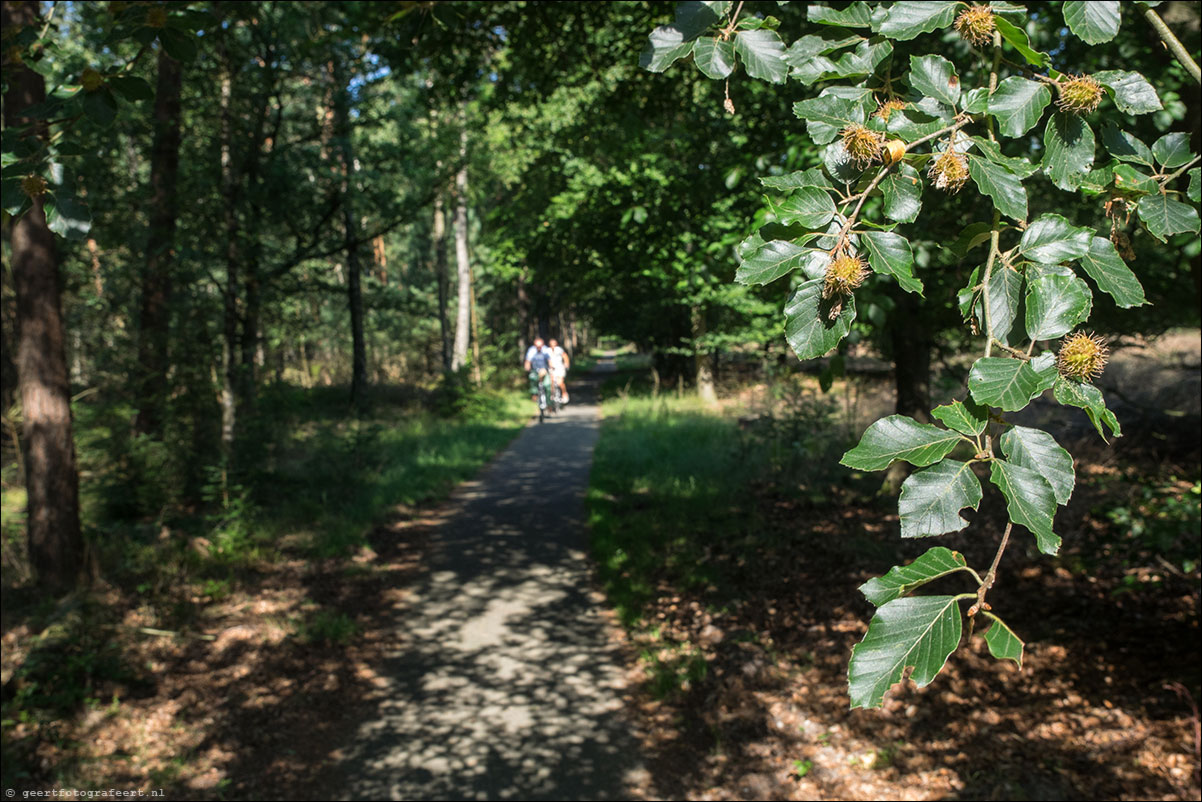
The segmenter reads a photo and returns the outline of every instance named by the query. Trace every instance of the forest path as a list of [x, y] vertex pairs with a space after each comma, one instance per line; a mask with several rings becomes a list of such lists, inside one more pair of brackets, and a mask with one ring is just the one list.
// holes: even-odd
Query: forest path
[[622, 712], [623, 665], [602, 613], [603, 597], [592, 591], [582, 506], [600, 423], [593, 378], [570, 388], [574, 402], [544, 424], [533, 423], [476, 480], [463, 484], [449, 500], [444, 521], [433, 531], [428, 568], [407, 591], [395, 620], [396, 642], [379, 673], [384, 679], [377, 712], [341, 750], [347, 757], [340, 769], [347, 799], [629, 799], [628, 784], [642, 773], [636, 738]]

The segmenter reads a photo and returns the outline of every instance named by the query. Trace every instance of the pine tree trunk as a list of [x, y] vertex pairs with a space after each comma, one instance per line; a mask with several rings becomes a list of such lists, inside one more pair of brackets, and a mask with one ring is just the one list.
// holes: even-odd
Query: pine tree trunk
[[344, 237], [347, 260], [348, 303], [351, 321], [352, 337], [352, 374], [351, 401], [354, 406], [361, 408], [367, 404], [367, 380], [363, 306], [361, 286], [361, 270], [357, 238], [358, 228], [354, 207], [354, 177], [355, 169], [349, 112], [349, 100], [345, 77], [338, 65], [332, 65], [332, 71], [335, 82], [335, 124], [339, 134], [340, 151], [343, 165], [343, 197], [341, 205], [343, 211]]
[[[39, 583], [55, 592], [74, 588], [81, 579], [85, 560], [79, 517], [78, 487], [57, 264], [53, 238], [44, 214], [43, 197], [33, 198], [33, 207], [13, 223], [11, 237], [11, 268], [17, 304], [17, 366], [22, 404], [29, 556]], [[7, 67], [8, 90], [3, 100], [6, 134], [30, 122], [21, 112], [45, 100], [44, 77], [18, 63]], [[12, 34], [37, 22], [40, 4], [32, 0], [25, 2], [3, 2], [1, 15], [4, 29]], [[46, 136], [44, 128], [33, 135]]]
[[238, 187], [232, 162], [232, 116], [230, 106], [232, 98], [232, 70], [222, 38], [220, 45], [224, 70], [222, 78], [220, 98], [222, 195], [226, 249], [226, 281], [223, 289], [223, 335], [221, 389], [220, 401], [221, 411], [221, 446], [227, 462], [232, 461], [237, 418], [238, 370], [238, 321], [239, 261], [238, 245], [239, 229], [237, 213]]
[[152, 149], [150, 183], [150, 218], [142, 286], [138, 351], [139, 373], [139, 411], [135, 420], [135, 430], [140, 434], [161, 437], [169, 389], [168, 384], [171, 277], [177, 210], [177, 185], [180, 139], [180, 98], [182, 75], [181, 65], [160, 48], [158, 59], [158, 77], [154, 114], [155, 133]]
[[462, 129], [460, 139], [460, 157], [462, 163], [456, 177], [456, 206], [454, 220], [454, 230], [457, 264], [458, 290], [458, 304], [451, 369], [454, 373], [466, 365], [467, 361], [470, 333], [471, 289], [471, 272], [468, 248], [467, 205], [468, 178], [466, 160], [466, 129]]

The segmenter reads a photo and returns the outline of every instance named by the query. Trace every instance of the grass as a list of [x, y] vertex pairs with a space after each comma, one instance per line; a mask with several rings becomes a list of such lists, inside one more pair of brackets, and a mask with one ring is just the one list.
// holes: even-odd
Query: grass
[[[23, 760], [8, 748], [12, 728], [21, 726], [27, 746], [34, 731], [46, 738], [103, 700], [98, 694], [115, 683], [136, 687], [145, 673], [136, 663], [138, 628], [122, 622], [127, 612], [136, 612], [139, 622], [165, 635], [186, 634], [204, 626], [208, 609], [253, 593], [271, 565], [345, 558], [366, 544], [373, 527], [399, 505], [410, 507], [442, 499], [460, 482], [473, 476], [522, 429], [529, 416], [529, 401], [520, 394], [459, 393], [449, 398], [380, 393], [369, 415], [350, 415], [344, 392], [283, 386], [266, 389], [258, 400], [259, 416], [244, 421], [242, 470], [234, 472], [213, 464], [197, 474], [201, 499], [188, 502], [181, 488], [191, 471], [183, 445], [130, 439], [127, 407], [80, 404], [76, 414], [84, 527], [104, 579], [99, 590], [78, 592], [60, 601], [42, 598], [33, 586], [24, 549], [24, 491], [8, 465], [1, 491], [6, 632], [16, 627], [26, 634], [6, 645], [3, 664], [6, 692], [3, 707], [5, 777], [25, 770]], [[360, 634], [351, 612], [308, 601], [292, 621], [292, 635], [301, 644], [344, 645]]]

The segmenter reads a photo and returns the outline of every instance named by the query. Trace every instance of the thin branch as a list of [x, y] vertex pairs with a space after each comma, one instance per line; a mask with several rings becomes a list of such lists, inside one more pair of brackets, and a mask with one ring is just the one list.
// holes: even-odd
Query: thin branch
[[1152, 26], [1168, 49], [1196, 82], [1202, 84], [1202, 69], [1153, 8], [1145, 6], [1143, 10], [1145, 17]]
[[1007, 546], [1013, 526], [1009, 521], [1005, 529], [1002, 540], [996, 553], [993, 561], [984, 579], [981, 583], [976, 593], [977, 601], [969, 609], [967, 614], [970, 618], [983, 608], [988, 609], [985, 602], [985, 597], [996, 581], [997, 570], [1001, 557]]
[[1202, 160], [1202, 156], [1195, 156], [1192, 160], [1173, 173], [1164, 178], [1159, 180], [1158, 182], [1162, 190], [1169, 183], [1187, 171], [1201, 160]]

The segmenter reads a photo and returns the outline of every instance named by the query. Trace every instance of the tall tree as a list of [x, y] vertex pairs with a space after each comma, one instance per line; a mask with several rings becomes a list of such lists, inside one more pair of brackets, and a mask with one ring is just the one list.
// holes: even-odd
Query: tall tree
[[451, 370], [458, 371], [467, 365], [471, 320], [472, 274], [469, 258], [467, 214], [468, 197], [467, 133], [465, 124], [461, 129], [459, 153], [460, 167], [456, 175], [456, 205], [454, 219], [454, 233], [457, 263], [458, 302]]
[[339, 62], [331, 61], [330, 72], [334, 83], [334, 113], [343, 172], [342, 201], [345, 253], [347, 261], [347, 287], [352, 336], [352, 373], [351, 402], [360, 408], [367, 401], [366, 348], [363, 325], [363, 305], [359, 256], [358, 222], [354, 209], [355, 177], [355, 161], [351, 136], [349, 88], [346, 75]]
[[158, 57], [158, 78], [154, 115], [155, 130], [151, 161], [150, 187], [151, 209], [142, 286], [138, 355], [140, 408], [135, 421], [135, 428], [140, 434], [161, 435], [168, 388], [171, 277], [177, 212], [177, 181], [179, 162], [182, 70], [179, 63], [161, 46]]
[[[32, 174], [23, 179], [23, 187], [33, 206], [13, 223], [11, 236], [12, 270], [17, 306], [17, 365], [22, 403], [28, 513], [27, 526], [30, 559], [40, 584], [55, 590], [66, 590], [78, 584], [85, 561], [79, 514], [78, 482], [57, 265], [53, 234], [47, 224], [44, 201], [46, 182], [40, 175]], [[8, 89], [3, 100], [6, 133], [21, 129], [26, 137], [44, 141], [47, 129], [27, 111], [46, 100], [44, 77], [30, 69], [10, 50], [4, 58]], [[2, 3], [2, 20], [5, 31], [16, 32], [38, 24], [39, 3], [34, 0], [7, 2]]]

